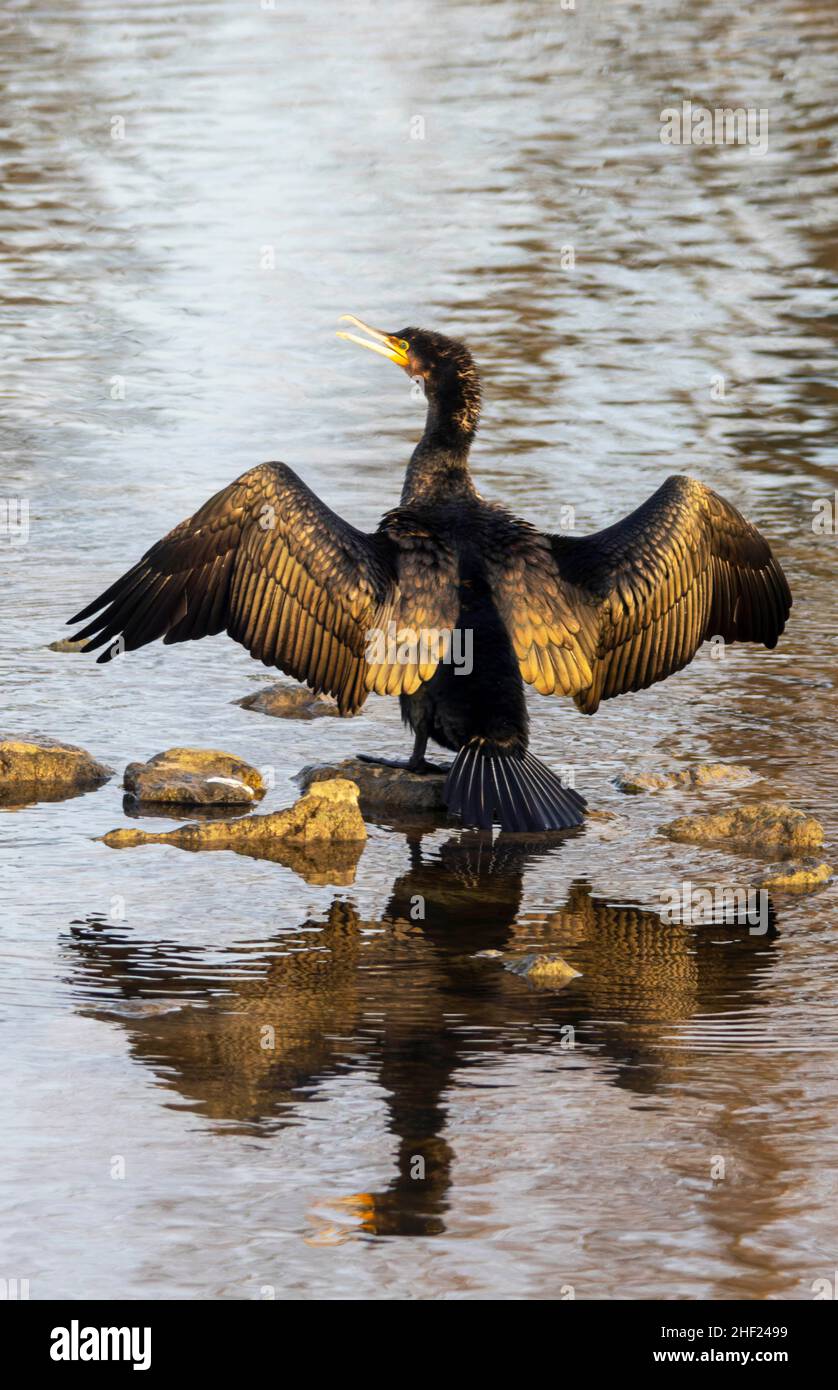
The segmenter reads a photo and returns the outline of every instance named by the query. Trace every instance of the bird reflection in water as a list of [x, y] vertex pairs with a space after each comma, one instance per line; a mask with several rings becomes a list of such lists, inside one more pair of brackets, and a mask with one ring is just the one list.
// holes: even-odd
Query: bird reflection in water
[[[351, 901], [336, 895], [324, 919], [277, 933], [272, 944], [230, 949], [230, 960], [169, 941], [137, 942], [127, 930], [91, 918], [72, 924], [66, 950], [80, 1007], [86, 1014], [122, 1023], [135, 1057], [217, 1129], [259, 1135], [295, 1121], [296, 1108], [328, 1094], [324, 1083], [335, 1076], [374, 1076], [387, 1094], [388, 1126], [397, 1142], [392, 1179], [383, 1190], [331, 1197], [309, 1213], [315, 1244], [357, 1236], [434, 1235], [444, 1231], [455, 1155], [445, 1134], [449, 1107], [463, 1072], [498, 1061], [523, 1048], [539, 1051], [550, 1068], [579, 1067], [585, 1058], [607, 1059], [611, 1083], [649, 1097], [683, 1057], [675, 1027], [709, 1007], [717, 1015], [753, 1002], [755, 976], [770, 967], [776, 933], [772, 915], [767, 935], [750, 935], [746, 926], [712, 927], [662, 923], [656, 912], [602, 901], [581, 881], [573, 884], [563, 905], [553, 912], [520, 912], [527, 868], [562, 849], [517, 838], [461, 834], [425, 856], [419, 832], [409, 839], [409, 868], [395, 882], [379, 921], [363, 920]], [[560, 991], [537, 990], [486, 951], [518, 956], [532, 951], [561, 953], [581, 974]]]

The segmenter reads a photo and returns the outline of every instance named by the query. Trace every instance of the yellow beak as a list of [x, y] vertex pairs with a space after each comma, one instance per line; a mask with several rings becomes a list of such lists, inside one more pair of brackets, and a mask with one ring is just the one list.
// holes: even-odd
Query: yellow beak
[[369, 336], [365, 339], [352, 332], [338, 331], [337, 336], [362, 346], [387, 358], [403, 368], [408, 365], [409, 344], [404, 340], [381, 332], [371, 327], [353, 315], [342, 315], [339, 321], [351, 323]]

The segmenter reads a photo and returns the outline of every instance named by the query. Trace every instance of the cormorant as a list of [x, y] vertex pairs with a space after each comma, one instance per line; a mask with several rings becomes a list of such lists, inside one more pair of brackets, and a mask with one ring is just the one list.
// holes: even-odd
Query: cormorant
[[[521, 832], [562, 829], [581, 823], [586, 801], [529, 752], [524, 681], [541, 693], [570, 696], [583, 713], [594, 714], [601, 700], [643, 689], [684, 667], [707, 637], [776, 646], [793, 601], [784, 575], [764, 538], [732, 505], [693, 478], [673, 476], [627, 518], [590, 536], [550, 535], [479, 495], [472, 480], [468, 458], [480, 411], [480, 382], [472, 356], [461, 342], [415, 327], [387, 334], [345, 315], [360, 332], [340, 335], [386, 357], [422, 383], [427, 401], [425, 430], [407, 466], [400, 504], [368, 535], [336, 515], [284, 462], [266, 462], [247, 471], [167, 535], [71, 622], [94, 619], [79, 633], [89, 651], [110, 643], [99, 662], [157, 639], [175, 643], [225, 631], [258, 659], [335, 698], [342, 714], [357, 712], [370, 692], [399, 696], [404, 719], [416, 737], [408, 769], [428, 772], [428, 739], [456, 753], [445, 784], [446, 807], [470, 826]], [[453, 664], [457, 638], [465, 643], [466, 657]]]

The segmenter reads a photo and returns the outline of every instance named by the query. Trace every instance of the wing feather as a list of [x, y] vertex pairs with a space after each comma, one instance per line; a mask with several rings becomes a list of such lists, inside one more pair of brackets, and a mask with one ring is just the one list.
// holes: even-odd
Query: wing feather
[[78, 635], [90, 651], [103, 647], [101, 662], [162, 637], [166, 643], [194, 640], [224, 630], [264, 664], [276, 666], [317, 690], [334, 694], [343, 713], [359, 709], [371, 689], [392, 694], [413, 691], [436, 670], [437, 659], [396, 660], [386, 647], [380, 659], [368, 660], [370, 637], [392, 622], [397, 630], [421, 623], [452, 628], [457, 616], [457, 557], [420, 520], [401, 509], [387, 516], [376, 534], [361, 533], [333, 512], [285, 464], [274, 462], [249, 470], [148, 550], [139, 562], [71, 621], [88, 623]]
[[647, 687], [687, 665], [705, 639], [718, 635], [726, 641], [753, 641], [773, 649], [784, 628], [792, 602], [786, 578], [764, 537], [729, 503], [693, 479], [677, 476], [668, 479], [648, 501], [618, 524], [587, 537], [552, 536], [551, 544], [557, 572], [567, 586], [567, 600], [592, 604], [598, 617], [590, 683], [572, 692], [582, 711], [593, 714], [602, 699]]
[[596, 646], [597, 620], [593, 605], [559, 574], [549, 538], [498, 507], [490, 513], [484, 528], [483, 544], [486, 573], [498, 613], [506, 627], [523, 679], [544, 694], [574, 695], [590, 686], [593, 676], [591, 664]]
[[506, 626], [523, 679], [543, 694], [571, 694], [581, 710], [592, 714], [602, 700], [649, 686], [687, 665], [705, 639], [717, 635], [728, 641], [754, 641], [773, 648], [782, 632], [792, 603], [786, 578], [763, 536], [729, 503], [698, 482], [678, 475], [667, 480], [647, 502], [619, 523], [588, 537], [547, 536], [496, 508], [485, 532], [486, 569], [496, 607]]

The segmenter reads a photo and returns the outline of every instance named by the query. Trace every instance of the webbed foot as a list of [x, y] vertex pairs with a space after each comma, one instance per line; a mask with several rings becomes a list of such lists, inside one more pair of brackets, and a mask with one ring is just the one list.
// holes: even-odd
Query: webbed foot
[[451, 768], [452, 764], [437, 764], [423, 758], [419, 763], [408, 762], [408, 768], [410, 771], [421, 775], [428, 774], [447, 775]]

